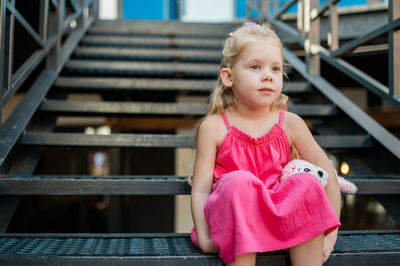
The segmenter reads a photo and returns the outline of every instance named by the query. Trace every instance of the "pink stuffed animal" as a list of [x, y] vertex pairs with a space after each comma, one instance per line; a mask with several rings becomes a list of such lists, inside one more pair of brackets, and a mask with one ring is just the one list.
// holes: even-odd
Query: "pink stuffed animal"
[[[321, 183], [325, 187], [327, 183], [328, 177], [328, 173], [321, 168], [307, 161], [298, 159], [294, 159], [289, 162], [283, 169], [281, 174], [280, 181], [281, 183], [292, 175], [296, 173], [307, 172], [314, 175]], [[342, 177], [337, 175], [336, 171], [335, 171], [341, 191], [352, 194], [356, 193], [357, 189], [354, 183], [347, 180]]]

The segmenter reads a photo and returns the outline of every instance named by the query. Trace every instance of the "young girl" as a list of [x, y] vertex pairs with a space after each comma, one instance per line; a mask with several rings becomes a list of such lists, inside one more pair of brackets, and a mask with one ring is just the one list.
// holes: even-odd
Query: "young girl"
[[[282, 45], [279, 39], [268, 25], [260, 25], [249, 22], [245, 24], [229, 35], [225, 43], [218, 83], [211, 97], [209, 112], [199, 125], [197, 139], [197, 150], [194, 169], [191, 199], [192, 214], [195, 226], [191, 235], [193, 243], [206, 253], [218, 253], [226, 264], [239, 265], [255, 265], [256, 253], [284, 249], [288, 249], [292, 265], [321, 265], [329, 256], [336, 241], [340, 210], [340, 190], [331, 164], [324, 152], [315, 141], [304, 122], [299, 116], [285, 111], [287, 97], [281, 94], [284, 74]], [[328, 170], [329, 180], [325, 190], [315, 177], [307, 173], [295, 174], [280, 185], [279, 178], [282, 169], [291, 159], [291, 145], [293, 145], [302, 158]]]

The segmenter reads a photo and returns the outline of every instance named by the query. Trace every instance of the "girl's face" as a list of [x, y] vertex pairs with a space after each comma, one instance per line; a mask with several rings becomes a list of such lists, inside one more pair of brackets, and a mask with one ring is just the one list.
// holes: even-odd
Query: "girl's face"
[[237, 104], [243, 107], [250, 109], [264, 108], [273, 104], [278, 98], [282, 90], [283, 82], [283, 66], [281, 50], [279, 45], [266, 38], [258, 38], [247, 43], [232, 69], [225, 85], [232, 88]]

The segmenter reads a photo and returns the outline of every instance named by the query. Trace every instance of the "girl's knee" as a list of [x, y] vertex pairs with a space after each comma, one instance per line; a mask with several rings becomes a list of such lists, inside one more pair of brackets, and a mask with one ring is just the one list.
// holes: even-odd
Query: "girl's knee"
[[258, 181], [258, 179], [255, 175], [248, 171], [242, 170], [237, 170], [227, 174], [222, 178], [224, 178], [224, 182], [225, 184], [228, 183], [236, 187], [237, 186], [244, 186]]
[[234, 265], [232, 266], [239, 265], [255, 265], [256, 261], [256, 257], [257, 253], [247, 253], [245, 254], [244, 254], [237, 256], [234, 263], [228, 264], [226, 265]]
[[235, 194], [238, 192], [242, 191], [243, 189], [248, 190], [252, 188], [256, 182], [261, 182], [257, 177], [250, 172], [242, 170], [237, 170], [224, 175], [220, 180], [216, 188], [216, 190], [220, 191], [223, 190], [227, 190], [231, 193]]
[[307, 241], [300, 244], [289, 249], [289, 253], [292, 265], [322, 265], [323, 253], [324, 234], [321, 234]]

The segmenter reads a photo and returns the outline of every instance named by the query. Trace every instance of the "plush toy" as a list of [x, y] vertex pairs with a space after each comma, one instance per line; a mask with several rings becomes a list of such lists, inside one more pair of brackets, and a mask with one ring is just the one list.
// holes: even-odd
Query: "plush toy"
[[[328, 178], [328, 173], [321, 168], [307, 161], [298, 159], [294, 159], [289, 162], [283, 169], [281, 174], [280, 181], [281, 183], [292, 175], [296, 173], [308, 172], [316, 177], [325, 188]], [[358, 190], [355, 184], [347, 180], [342, 177], [337, 175], [336, 170], [335, 172], [341, 191], [348, 193], [353, 194]]]

